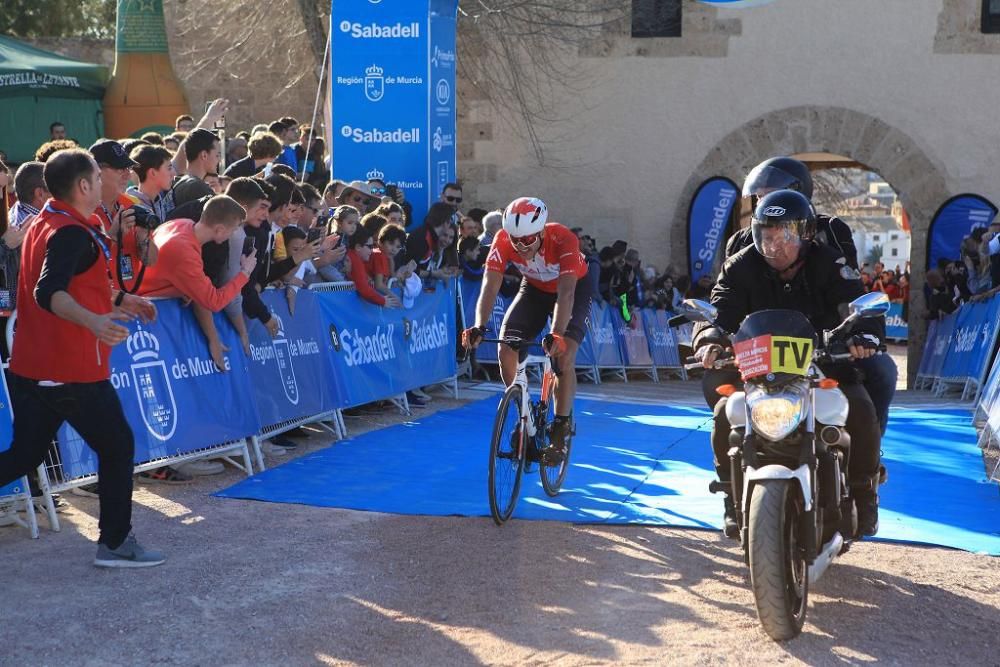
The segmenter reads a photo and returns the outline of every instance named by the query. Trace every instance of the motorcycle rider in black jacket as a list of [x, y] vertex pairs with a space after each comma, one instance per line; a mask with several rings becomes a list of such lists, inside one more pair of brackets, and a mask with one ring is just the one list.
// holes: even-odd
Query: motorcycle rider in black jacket
[[[742, 195], [751, 213], [760, 197], [775, 190], [786, 189], [798, 191], [808, 199], [812, 200], [813, 182], [808, 166], [800, 161], [790, 157], [773, 157], [760, 163], [752, 169], [745, 180], [742, 190]], [[886, 433], [889, 407], [894, 396], [898, 373], [895, 363], [890, 355], [876, 355], [859, 361], [857, 365], [864, 373], [863, 382], [876, 408], [882, 435]], [[857, 250], [850, 227], [839, 218], [816, 214], [817, 223], [814, 238], [821, 244], [839, 251], [846, 261], [847, 266], [859, 269]], [[750, 226], [738, 231], [727, 241], [724, 260], [753, 243]], [[711, 408], [718, 399], [713, 386], [704, 388], [706, 401]]]
[[[808, 318], [818, 333], [838, 326], [847, 314], [847, 304], [865, 292], [855, 271], [838, 251], [814, 241], [816, 220], [812, 205], [801, 193], [790, 190], [778, 190], [762, 197], [753, 214], [751, 225], [753, 243], [725, 261], [711, 296], [711, 303], [718, 309], [717, 326], [703, 323], [696, 324], [693, 340], [695, 355], [705, 366], [704, 386], [713, 388], [725, 384], [741, 385], [738, 372], [710, 368], [722, 351], [731, 346], [726, 332], [734, 332], [747, 314], [766, 309], [786, 309], [799, 311]], [[850, 406], [846, 427], [851, 436], [849, 480], [858, 508], [859, 534], [873, 536], [878, 530], [878, 491], [880, 460], [880, 427], [872, 401], [851, 365], [839, 364], [823, 368], [825, 374], [838, 380]], [[864, 359], [875, 355], [884, 338], [884, 317], [857, 321], [846, 345], [853, 359]], [[725, 414], [725, 398], [715, 403], [712, 442], [716, 468], [720, 480], [727, 483], [731, 479], [728, 456], [730, 427]], [[733, 538], [737, 533], [736, 510], [728, 493], [725, 499], [725, 533]]]

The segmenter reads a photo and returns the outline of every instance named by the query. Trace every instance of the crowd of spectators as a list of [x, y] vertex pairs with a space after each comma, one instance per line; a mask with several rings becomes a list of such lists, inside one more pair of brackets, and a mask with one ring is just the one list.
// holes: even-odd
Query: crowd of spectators
[[937, 266], [927, 272], [924, 294], [929, 319], [937, 319], [953, 312], [964, 303], [985, 300], [1000, 292], [1000, 219], [996, 219], [988, 227], [976, 226], [961, 242], [958, 258], [952, 259], [943, 258], [938, 260]]

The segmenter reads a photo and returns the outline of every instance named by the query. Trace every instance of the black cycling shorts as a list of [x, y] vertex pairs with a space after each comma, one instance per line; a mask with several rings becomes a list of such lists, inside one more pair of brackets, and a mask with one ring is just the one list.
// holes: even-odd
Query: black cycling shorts
[[[519, 291], [505, 314], [500, 333], [501, 338], [512, 337], [527, 340], [534, 340], [546, 326], [548, 319], [552, 315], [558, 294], [544, 291], [529, 284], [526, 280], [522, 279]], [[572, 314], [565, 335], [581, 345], [587, 332], [587, 321], [589, 316], [592, 297], [592, 285], [586, 276], [577, 281]]]

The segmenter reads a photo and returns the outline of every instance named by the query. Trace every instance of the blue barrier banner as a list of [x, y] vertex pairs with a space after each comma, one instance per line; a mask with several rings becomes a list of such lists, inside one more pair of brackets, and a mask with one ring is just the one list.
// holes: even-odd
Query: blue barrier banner
[[665, 310], [642, 309], [642, 319], [645, 330], [651, 356], [654, 364], [658, 367], [675, 367], [680, 366], [677, 345], [673, 331], [668, 324], [670, 316]]
[[888, 339], [903, 340], [908, 340], [908, 323], [903, 318], [903, 309], [902, 304], [894, 302], [890, 304], [890, 308], [885, 317], [886, 329], [886, 335]]
[[317, 294], [323, 330], [326, 336], [324, 348], [330, 359], [335, 407], [349, 407], [401, 394], [409, 390], [456, 376], [456, 301], [454, 280], [445, 284], [439, 282], [436, 291], [423, 293], [410, 309], [390, 309], [369, 303], [354, 292], [325, 292]]
[[[227, 372], [218, 372], [210, 356], [205, 338], [189, 308], [181, 307], [179, 300], [157, 300], [158, 318], [149, 325], [132, 322], [127, 325], [132, 333], [125, 342], [113, 347], [111, 359], [111, 381], [118, 394], [135, 438], [135, 463], [181, 454], [258, 434], [261, 425], [257, 413], [245, 356], [235, 331], [222, 315], [216, 315], [216, 324], [221, 340], [231, 350], [226, 354]], [[58, 433], [58, 442], [65, 478], [73, 478], [95, 473], [97, 469], [96, 455], [67, 424]]]
[[980, 378], [985, 364], [989, 361], [994, 340], [994, 329], [1000, 316], [1000, 299], [994, 297], [985, 302], [969, 303], [964, 305], [958, 310], [947, 353], [941, 368], [941, 377], [949, 378], [962, 377]]
[[615, 330], [614, 309], [604, 302], [599, 303], [595, 302], [591, 305], [590, 327], [587, 335], [591, 340], [595, 363], [599, 368], [610, 367], [620, 367], [624, 365], [622, 349]]
[[956, 311], [938, 320], [938, 325], [934, 342], [927, 368], [927, 373], [928, 377], [937, 378], [942, 376], [942, 368], [950, 347], [955, 326], [959, 311]]
[[923, 377], [929, 377], [934, 348], [938, 334], [939, 320], [931, 320], [928, 326], [927, 335], [917, 375]]
[[[0, 452], [7, 451], [12, 444], [13, 432], [13, 422], [11, 400], [5, 378], [0, 378], [0, 382], [3, 386], [3, 392], [0, 396], [2, 403], [0, 406]], [[24, 488], [23, 478], [20, 478], [4, 486], [0, 486], [0, 497], [24, 493], [28, 490]]]
[[407, 0], [403, 2], [377, 2], [358, 0], [333, 0], [331, 11], [331, 87], [333, 176], [346, 181], [380, 178], [401, 188], [413, 207], [410, 226], [420, 225], [431, 203], [437, 199], [445, 183], [456, 180], [455, 112], [456, 24], [457, 0]]
[[717, 260], [723, 255], [720, 251], [725, 244], [727, 227], [733, 207], [739, 196], [740, 188], [730, 179], [722, 177], [713, 177], [704, 182], [698, 189], [691, 201], [688, 214], [688, 231], [689, 273], [694, 284], [704, 275], [716, 276]]
[[248, 362], [257, 409], [262, 425], [267, 426], [290, 420], [328, 412], [336, 407], [329, 378], [332, 372], [326, 348], [326, 335], [320, 321], [319, 296], [308, 289], [300, 289], [295, 296], [294, 316], [289, 311], [289, 302], [284, 290], [267, 289], [262, 293], [263, 300], [270, 308], [279, 325], [278, 335], [273, 340], [263, 325], [256, 319], [247, 321], [251, 352]]
[[987, 227], [999, 211], [994, 204], [980, 195], [972, 194], [962, 194], [951, 198], [942, 204], [932, 219], [929, 229], [929, 236], [927, 262], [927, 270], [936, 267], [939, 259], [956, 260], [960, 258], [960, 246], [964, 237], [968, 236], [971, 230], [977, 226]]

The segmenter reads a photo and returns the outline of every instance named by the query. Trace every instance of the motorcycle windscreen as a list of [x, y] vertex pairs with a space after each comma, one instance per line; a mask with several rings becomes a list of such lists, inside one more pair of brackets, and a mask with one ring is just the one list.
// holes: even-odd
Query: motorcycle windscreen
[[801, 312], [789, 310], [766, 310], [753, 313], [745, 318], [733, 338], [735, 355], [743, 381], [759, 377], [784, 375], [805, 376], [810, 366], [815, 345], [816, 333], [808, 319]]

